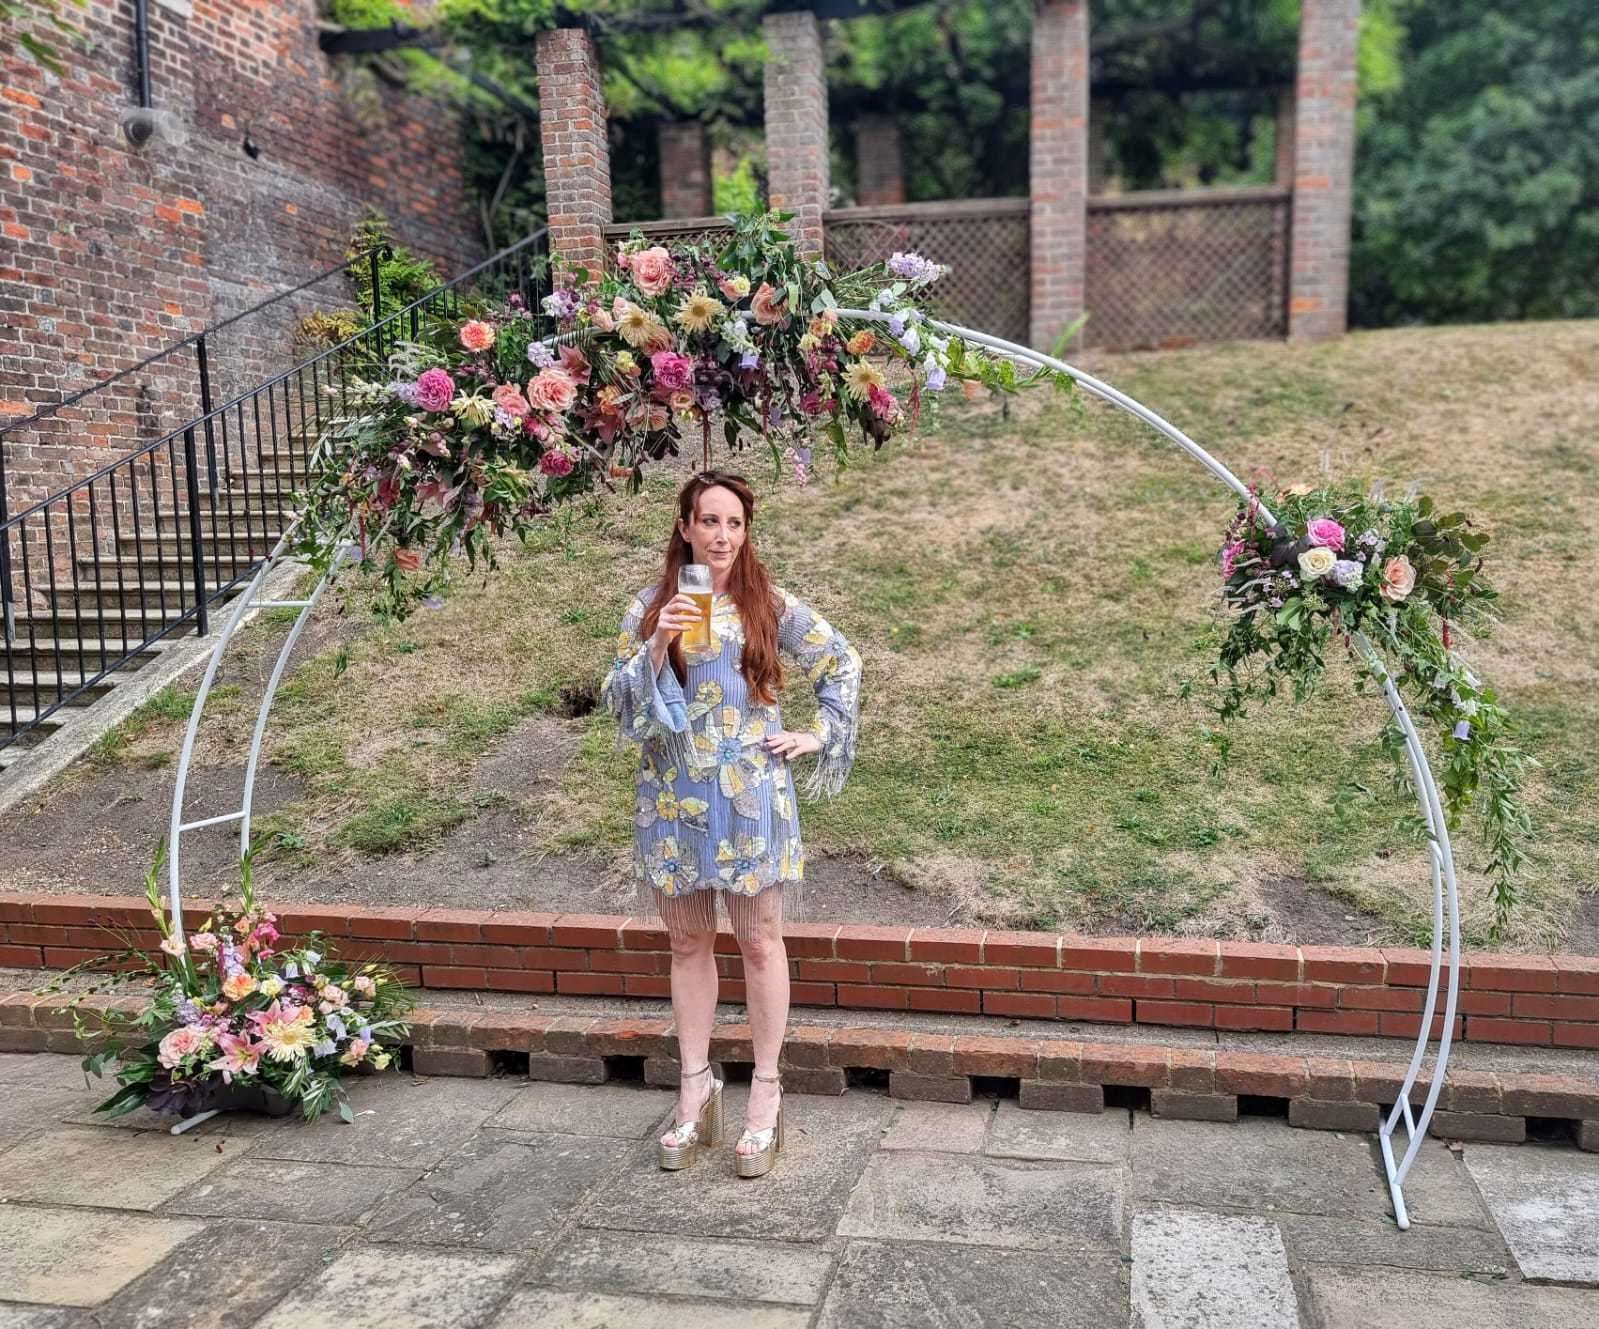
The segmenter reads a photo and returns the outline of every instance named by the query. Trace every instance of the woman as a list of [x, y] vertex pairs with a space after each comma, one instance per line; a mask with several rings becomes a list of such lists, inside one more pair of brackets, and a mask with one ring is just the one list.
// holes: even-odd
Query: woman
[[[711, 1076], [708, 1053], [719, 989], [714, 949], [718, 897], [723, 898], [742, 957], [755, 1064], [744, 1131], [736, 1147], [735, 1174], [751, 1178], [769, 1172], [784, 1142], [778, 1069], [789, 1007], [789, 974], [782, 932], [785, 893], [795, 896], [803, 876], [803, 856], [790, 760], [815, 753], [818, 759], [805, 791], [812, 796], [840, 791], [854, 762], [861, 659], [848, 642], [806, 605], [772, 584], [750, 538], [756, 498], [746, 479], [710, 470], [693, 477], [678, 495], [678, 516], [658, 582], [639, 593], [626, 615], [604, 694], [625, 738], [641, 743], [635, 838], [635, 873], [646, 908], [660, 914], [672, 941], [671, 989], [682, 1071], [674, 1127], [659, 1140], [659, 1163], [670, 1170], [687, 1166], [720, 1142], [722, 1083]], [[676, 592], [679, 567], [691, 561], [711, 567], [713, 600], [710, 646], [687, 654], [679, 636], [700, 620], [693, 600]], [[784, 729], [778, 699], [784, 678], [779, 650], [795, 659], [813, 685], [819, 705], [816, 722], [804, 733]]]

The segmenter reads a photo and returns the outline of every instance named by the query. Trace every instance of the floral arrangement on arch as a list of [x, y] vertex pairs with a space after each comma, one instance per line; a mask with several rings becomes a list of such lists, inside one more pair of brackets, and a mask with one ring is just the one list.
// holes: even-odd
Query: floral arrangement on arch
[[307, 1120], [314, 1120], [336, 1102], [343, 1120], [354, 1120], [340, 1080], [346, 1074], [386, 1070], [409, 1029], [403, 1018], [412, 1007], [412, 997], [386, 965], [339, 963], [319, 933], [283, 950], [275, 916], [256, 901], [248, 859], [241, 866], [241, 889], [237, 903], [220, 902], [198, 929], [185, 935], [182, 919], [170, 919], [158, 887], [160, 856], [146, 879], [146, 896], [162, 939], [155, 955], [133, 947], [74, 966], [41, 990], [62, 991], [74, 976], [87, 972], [103, 976], [111, 989], [137, 983], [149, 991], [136, 1015], [114, 1011], [85, 1019], [81, 994], [71, 1002], [77, 1035], [83, 1043], [111, 1042], [86, 1056], [83, 1069], [100, 1077], [115, 1063], [119, 1090], [94, 1109], [112, 1118], [142, 1107], [186, 1117], [213, 1107], [248, 1106], [284, 1113], [298, 1105]]
[[[1487, 626], [1496, 593], [1483, 575], [1482, 552], [1490, 540], [1462, 512], [1443, 513], [1425, 496], [1393, 501], [1345, 487], [1298, 486], [1274, 493], [1253, 490], [1228, 526], [1218, 560], [1224, 603], [1235, 612], [1210, 677], [1222, 688], [1217, 709], [1224, 719], [1242, 713], [1250, 699], [1275, 695], [1281, 683], [1291, 683], [1297, 700], [1308, 696], [1322, 676], [1329, 639], [1355, 648], [1357, 633], [1372, 645], [1381, 662], [1354, 648], [1349, 652], [1362, 676], [1380, 683], [1385, 669], [1415, 712], [1438, 734], [1444, 812], [1452, 830], [1470, 805], [1478, 801], [1493, 884], [1494, 930], [1501, 929], [1515, 901], [1514, 878], [1532, 827], [1520, 794], [1529, 759], [1514, 742], [1514, 724], [1492, 688], [1469, 668], [1457, 650], [1455, 636], [1464, 628]], [[1408, 780], [1403, 735], [1390, 724], [1384, 744]], [[1276, 517], [1270, 524], [1262, 514], [1263, 505]]]
[[[554, 261], [555, 290], [535, 312], [513, 297], [502, 306], [480, 302], [463, 322], [431, 326], [393, 351], [387, 383], [356, 382], [338, 390], [349, 411], [329, 431], [325, 463], [310, 475], [297, 552], [325, 571], [347, 550], [386, 578], [379, 610], [402, 616], [414, 603], [435, 604], [455, 555], [494, 566], [493, 535], [526, 535], [559, 504], [620, 483], [637, 493], [646, 467], [697, 441], [709, 466], [713, 432], [733, 451], [764, 442], [779, 478], [786, 464], [801, 485], [814, 473], [813, 438], [826, 437], [836, 466], [845, 466], [853, 437], [877, 447], [915, 424], [929, 399], [950, 384], [1008, 392], [1046, 380], [1068, 389], [1071, 379], [1048, 370], [1020, 374], [1015, 363], [935, 332], [926, 320], [926, 292], [947, 270], [918, 255], [897, 253], [884, 263], [843, 276], [797, 253], [777, 214], [733, 217], [726, 242], [656, 245], [635, 234], [601, 273]], [[840, 314], [850, 307], [883, 314], [876, 327]]]

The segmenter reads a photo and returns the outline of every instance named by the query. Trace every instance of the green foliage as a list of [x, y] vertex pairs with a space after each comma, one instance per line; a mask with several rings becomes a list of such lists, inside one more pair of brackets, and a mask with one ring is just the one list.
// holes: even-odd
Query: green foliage
[[[381, 296], [380, 309], [386, 314], [407, 306], [433, 290], [440, 284], [440, 278], [431, 261], [418, 256], [394, 241], [390, 224], [380, 211], [369, 210], [368, 215], [357, 227], [347, 251], [347, 258], [356, 259], [374, 249], [382, 249], [378, 270], [378, 285]], [[370, 263], [364, 260], [352, 263], [349, 272], [355, 297], [368, 323], [373, 305], [373, 285]]]
[[[61, 0], [0, 0], [0, 21], [10, 24], [46, 22], [56, 32], [76, 43], [86, 43], [85, 33], [61, 15]], [[67, 73], [53, 44], [31, 31], [17, 31], [13, 39], [24, 53], [59, 77]], [[66, 0], [74, 6], [83, 9], [87, 0]], [[12, 41], [0, 42], [0, 52], [4, 52]]]
[[1378, 90], [1369, 102], [1357, 151], [1351, 309], [1354, 322], [1370, 326], [1417, 321], [1477, 321], [1586, 316], [1599, 312], [1599, 30], [1599, 11], [1567, 0], [1463, 0], [1449, 5], [1393, 0], [1403, 31], [1402, 84]]

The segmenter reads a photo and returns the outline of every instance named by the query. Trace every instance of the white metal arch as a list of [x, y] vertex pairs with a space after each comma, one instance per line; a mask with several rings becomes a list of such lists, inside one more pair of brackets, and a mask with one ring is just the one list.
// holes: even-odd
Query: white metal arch
[[[169, 896], [174, 924], [181, 927], [181, 840], [183, 833], [210, 825], [239, 821], [241, 857], [248, 852], [253, 791], [267, 719], [291, 652], [347, 550], [305, 600], [274, 601], [257, 598], [271, 573], [283, 563], [300, 519], [296, 518], [286, 529], [233, 608], [215, 644], [191, 712], [178, 765], [169, 828]], [[1458, 892], [1450, 839], [1438, 789], [1419, 736], [1380, 654], [1364, 636], [1356, 633], [1350, 645], [1381, 684], [1384, 698], [1404, 738], [1412, 781], [1429, 838], [1427, 848], [1433, 892], [1433, 925], [1429, 982], [1417, 1040], [1397, 1100], [1379, 1128], [1379, 1142], [1398, 1227], [1410, 1227], [1402, 1186], [1424, 1138], [1445, 1078], [1458, 1002], [1460, 938]], [[187, 779], [199, 723], [222, 657], [249, 609], [293, 606], [300, 611], [279, 652], [258, 712], [246, 769], [241, 810], [188, 823], [181, 820]], [[1251, 492], [1225, 465], [1160, 415], [1115, 388], [1057, 358], [981, 332], [937, 320], [924, 320], [922, 325], [1025, 365], [1064, 373], [1086, 392], [1142, 420], [1244, 499]], [[1442, 978], [1442, 948], [1447, 908], [1449, 963], [1441, 1036], [1426, 1097], [1418, 1114], [1410, 1100], [1426, 1056]], [[889, 323], [889, 313], [841, 308], [839, 316], [854, 321]], [[1391, 1136], [1402, 1121], [1408, 1134], [1404, 1154], [1396, 1159]], [[314, 465], [327, 445], [320, 440], [307, 466]], [[1276, 519], [1261, 506], [1259, 513], [1269, 525]]]

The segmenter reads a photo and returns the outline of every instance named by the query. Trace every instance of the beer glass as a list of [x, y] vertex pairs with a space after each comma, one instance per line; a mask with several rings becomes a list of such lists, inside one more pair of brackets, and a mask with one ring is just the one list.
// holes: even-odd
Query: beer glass
[[711, 642], [712, 586], [712, 573], [709, 565], [689, 563], [681, 566], [678, 576], [678, 592], [692, 598], [698, 608], [700, 616], [698, 622], [682, 632], [681, 643], [685, 651], [704, 651], [709, 649]]

